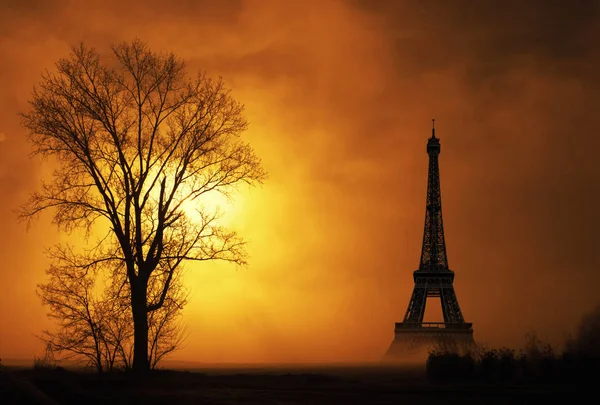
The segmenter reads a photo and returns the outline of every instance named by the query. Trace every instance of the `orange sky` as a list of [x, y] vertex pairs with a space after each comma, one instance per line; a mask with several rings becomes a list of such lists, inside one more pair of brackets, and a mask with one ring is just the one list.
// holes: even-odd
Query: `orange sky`
[[187, 345], [172, 358], [213, 362], [361, 361], [378, 359], [393, 338], [393, 323], [402, 319], [412, 290], [412, 272], [418, 264], [423, 228], [427, 168], [426, 141], [430, 133], [430, 119], [435, 116], [442, 149], [440, 159], [444, 220], [450, 268], [456, 271], [455, 289], [466, 320], [474, 323], [476, 339], [492, 345], [519, 345], [529, 330], [556, 341], [570, 331], [583, 313], [599, 303], [598, 214], [600, 170], [594, 163], [599, 145], [600, 120], [594, 118], [600, 101], [598, 8], [590, 2], [558, 2], [539, 1], [469, 2], [465, 0], [397, 1], [319, 0], [137, 1], [1, 0], [0, 7], [0, 235], [0, 358], [31, 358], [43, 350], [34, 335], [50, 325], [34, 292], [48, 263], [42, 252], [60, 237], [45, 216], [27, 232], [12, 212], [35, 188], [46, 169], [39, 160], [33, 160], [16, 112], [23, 111], [40, 74], [69, 51], [69, 46], [81, 40], [105, 53], [111, 43], [139, 37], [156, 50], [173, 50], [187, 61], [190, 73], [200, 68], [223, 78], [246, 108], [251, 127], [247, 134], [271, 177], [264, 186], [244, 191], [226, 220], [249, 241], [250, 267], [241, 269], [226, 265], [189, 265], [186, 277], [193, 297], [185, 312], [189, 335]]

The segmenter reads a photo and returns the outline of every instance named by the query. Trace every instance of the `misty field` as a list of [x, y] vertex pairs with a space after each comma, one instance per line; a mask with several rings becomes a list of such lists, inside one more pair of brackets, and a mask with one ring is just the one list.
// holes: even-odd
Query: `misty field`
[[533, 334], [527, 334], [525, 346], [517, 350], [506, 348], [488, 348], [481, 344], [466, 352], [459, 351], [449, 342], [438, 344], [421, 359], [412, 363], [394, 364], [375, 363], [361, 364], [346, 363], [311, 365], [221, 365], [165, 360], [162, 367], [147, 374], [139, 374], [125, 369], [101, 374], [88, 364], [86, 368], [44, 357], [35, 359], [32, 363], [0, 362], [0, 404], [7, 404], [214, 404], [443, 404], [537, 404], [582, 398], [595, 387], [600, 371], [600, 306], [584, 317], [575, 334], [560, 348], [554, 348]]
[[4, 368], [0, 375], [0, 401], [4, 404], [28, 403], [35, 404], [326, 404], [332, 403], [355, 404], [446, 404], [450, 403], [475, 404], [497, 404], [534, 403], [560, 398], [571, 398], [578, 393], [578, 384], [540, 384], [528, 385], [508, 383], [487, 384], [479, 382], [445, 384], [429, 382], [424, 367], [415, 366], [348, 365], [325, 365], [321, 366], [242, 367], [238, 368], [200, 368], [188, 371], [156, 371], [144, 380], [137, 379], [133, 375], [121, 373], [103, 375], [59, 369]]

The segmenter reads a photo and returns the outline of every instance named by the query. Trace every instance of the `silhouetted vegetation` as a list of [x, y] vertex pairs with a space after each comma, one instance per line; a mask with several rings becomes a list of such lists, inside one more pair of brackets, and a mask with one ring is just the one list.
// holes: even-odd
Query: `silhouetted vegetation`
[[[64, 232], [83, 231], [87, 243], [89, 236], [99, 237], [98, 242], [58, 247], [59, 268], [86, 273], [88, 281], [104, 276], [112, 277], [128, 286], [118, 292], [128, 295], [126, 300], [116, 300], [129, 311], [133, 334], [132, 368], [145, 373], [153, 366], [151, 356], [159, 357], [152, 335], [153, 313], [167, 305], [177, 271], [185, 261], [223, 260], [239, 264], [246, 263], [244, 243], [236, 233], [223, 228], [219, 223], [220, 211], [207, 207], [204, 200], [212, 193], [230, 194], [240, 184], [255, 184], [267, 177], [254, 150], [240, 138], [248, 125], [243, 113], [243, 106], [233, 98], [221, 80], [212, 80], [203, 73], [188, 79], [183, 61], [173, 54], [158, 54], [140, 40], [112, 47], [112, 59], [107, 64], [97, 51], [83, 45], [73, 48], [69, 56], [58, 61], [55, 72], [46, 72], [33, 94], [30, 111], [21, 115], [35, 154], [54, 160], [53, 180], [42, 185], [20, 212], [20, 219], [30, 220], [43, 211], [52, 211], [54, 223]], [[100, 353], [109, 333], [108, 328], [96, 320], [112, 318], [102, 309], [99, 314], [77, 314], [78, 320], [90, 324], [83, 329], [76, 328], [77, 336], [58, 338], [60, 348], [86, 347], [82, 354], [98, 365], [111, 363], [121, 350], [117, 337], [110, 337], [112, 347]], [[78, 303], [78, 308], [99, 308], [104, 302]]]
[[[54, 263], [46, 272], [48, 279], [46, 283], [38, 285], [37, 292], [44, 306], [50, 309], [48, 316], [56, 322], [56, 327], [53, 331], [46, 330], [40, 338], [46, 343], [46, 351], [43, 357], [34, 359], [36, 368], [57, 364], [57, 360], [68, 360], [83, 363], [100, 373], [117, 369], [130, 370], [132, 365], [133, 343], [133, 325], [131, 313], [128, 309], [129, 296], [127, 283], [119, 272], [112, 272], [112, 276], [104, 279], [87, 266], [79, 267], [74, 263], [66, 260], [67, 255], [54, 253]], [[163, 357], [179, 348], [184, 339], [184, 330], [179, 318], [183, 307], [187, 301], [187, 296], [180, 279], [179, 272], [175, 272], [164, 305], [148, 315], [149, 343], [149, 358], [151, 368], [155, 368]]]
[[471, 350], [461, 352], [451, 346], [438, 344], [430, 351], [426, 366], [428, 379], [437, 382], [479, 381], [490, 383], [575, 383], [589, 380], [600, 375], [600, 306], [594, 311], [583, 318], [577, 330], [574, 338], [569, 338], [562, 350], [556, 350], [549, 344], [539, 339], [536, 334], [527, 334], [525, 347], [518, 351], [508, 348], [487, 348], [480, 344]]
[[[426, 383], [422, 368], [368, 366], [362, 367], [324, 367], [300, 368], [262, 368], [218, 370], [204, 369], [197, 372], [169, 371], [160, 370], [151, 372], [141, 379], [132, 373], [84, 373], [65, 370], [16, 370], [10, 373], [0, 373], [0, 400], [4, 404], [22, 403], [49, 404], [212, 404], [361, 404], [484, 404], [546, 403], [554, 398], [555, 388], [550, 386], [532, 390], [527, 387], [506, 386], [501, 389], [485, 384], [457, 389], [455, 387]], [[33, 397], [34, 392], [38, 398], [43, 396], [52, 402], [26, 401], [11, 401], [10, 397]], [[570, 391], [570, 398], [576, 398], [576, 392]]]

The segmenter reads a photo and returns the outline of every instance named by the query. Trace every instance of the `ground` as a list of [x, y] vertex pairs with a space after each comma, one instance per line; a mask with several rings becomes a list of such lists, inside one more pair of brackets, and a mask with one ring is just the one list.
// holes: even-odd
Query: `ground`
[[286, 404], [412, 404], [532, 404], [565, 399], [572, 399], [580, 394], [575, 386], [555, 384], [551, 386], [519, 386], [511, 385], [459, 384], [448, 385], [428, 383], [424, 367], [342, 366], [313, 366], [309, 367], [295, 367], [207, 368], [190, 371], [159, 371], [142, 380], [123, 374], [98, 376], [94, 374], [61, 370], [37, 370], [21, 368], [5, 368], [0, 371], [0, 404], [111, 404]]

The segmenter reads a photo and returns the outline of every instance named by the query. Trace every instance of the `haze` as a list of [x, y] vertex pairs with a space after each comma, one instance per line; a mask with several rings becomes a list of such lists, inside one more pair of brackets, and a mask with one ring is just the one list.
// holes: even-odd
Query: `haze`
[[475, 339], [491, 345], [520, 346], [526, 332], [535, 331], [543, 338], [559, 342], [599, 300], [598, 205], [600, 170], [596, 165], [600, 128], [597, 112], [600, 101], [598, 1], [426, 1], [190, 1], [135, 1], [1, 0], [0, 5], [0, 251], [0, 357], [31, 358], [44, 350], [35, 335], [51, 325], [34, 291], [48, 264], [43, 252], [61, 237], [45, 215], [28, 232], [11, 211], [23, 203], [49, 169], [38, 160], [32, 159], [17, 113], [24, 110], [40, 75], [81, 40], [105, 53], [113, 43], [140, 37], [155, 50], [173, 51], [186, 60], [190, 74], [202, 68], [212, 76], [222, 76], [237, 98], [245, 104], [251, 125], [247, 135], [271, 177], [261, 188], [243, 189], [224, 220], [249, 241], [249, 268], [220, 264], [186, 265], [186, 277], [192, 300], [184, 313], [189, 335], [186, 346], [171, 358], [211, 362], [308, 362], [377, 360], [392, 342], [394, 322], [401, 321], [413, 288], [412, 272], [418, 265], [424, 220], [427, 166], [426, 143], [433, 117], [442, 146], [440, 158], [444, 222], [450, 267], [456, 272], [455, 288], [466, 321], [474, 323]]

